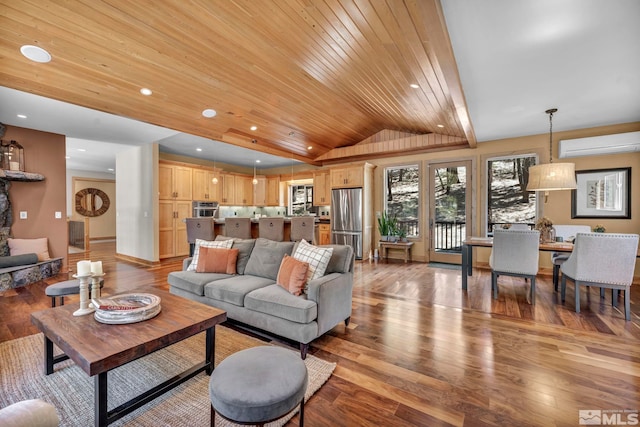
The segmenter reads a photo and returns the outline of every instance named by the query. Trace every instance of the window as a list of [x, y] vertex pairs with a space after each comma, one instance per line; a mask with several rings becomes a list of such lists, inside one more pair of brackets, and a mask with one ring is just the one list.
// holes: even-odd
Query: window
[[289, 187], [290, 193], [288, 211], [290, 216], [303, 215], [315, 212], [315, 209], [313, 205], [313, 185], [292, 185]]
[[420, 174], [418, 165], [410, 165], [406, 166], [389, 167], [385, 169], [385, 188], [384, 207], [386, 212], [391, 216], [396, 216], [398, 222], [398, 226], [405, 231], [407, 236], [415, 237], [419, 235], [419, 218], [418, 214], [420, 205], [419, 188]]
[[506, 224], [527, 224], [531, 229], [535, 224], [537, 209], [536, 192], [526, 191], [529, 174], [529, 167], [535, 165], [537, 160], [537, 154], [527, 154], [518, 156], [487, 158], [487, 217], [487, 235], [491, 235], [494, 227], [500, 227]]

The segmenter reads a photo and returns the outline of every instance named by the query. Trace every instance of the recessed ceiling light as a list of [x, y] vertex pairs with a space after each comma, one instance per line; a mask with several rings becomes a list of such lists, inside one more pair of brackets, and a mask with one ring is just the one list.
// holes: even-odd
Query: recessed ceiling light
[[211, 118], [216, 116], [217, 114], [217, 112], [213, 109], [206, 109], [202, 111], [202, 115], [207, 118]]
[[26, 119], [27, 117], [26, 115], [22, 114], [17, 114], [17, 117], [22, 119]]
[[109, 171], [113, 172], [115, 170], [112, 168], [108, 168], [108, 172]]
[[20, 48], [21, 53], [27, 58], [35, 62], [42, 63], [46, 63], [50, 62], [52, 57], [46, 50], [37, 46], [29, 45], [25, 45]]
[[410, 87], [416, 89], [420, 87], [418, 84], [410, 84]]
[[251, 126], [250, 129], [253, 131], [257, 130], [257, 126], [253, 125], [255, 126]]
[[69, 156], [65, 156], [65, 159], [71, 159], [71, 157]]
[[77, 150], [77, 151], [82, 152], [86, 152], [86, 149], [80, 148], [78, 149]]
[[201, 152], [202, 150], [202, 148], [196, 148], [196, 151]]
[[258, 163], [261, 163], [261, 160], [257, 160], [254, 162]]
[[437, 127], [440, 128], [444, 128], [444, 125], [440, 124], [438, 124]]
[[150, 96], [152, 93], [152, 91], [150, 89], [146, 88], [141, 88], [140, 91], [141, 94], [146, 96]]
[[308, 150], [312, 150], [313, 147], [312, 146], [308, 146], [307, 148]]

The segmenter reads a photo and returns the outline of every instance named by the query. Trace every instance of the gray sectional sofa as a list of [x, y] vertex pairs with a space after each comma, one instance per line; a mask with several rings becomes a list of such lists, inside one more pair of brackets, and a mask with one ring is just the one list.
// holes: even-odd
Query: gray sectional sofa
[[[171, 293], [225, 310], [228, 318], [241, 323], [300, 343], [301, 357], [305, 359], [309, 343], [343, 321], [348, 325], [351, 316], [353, 279], [354, 253], [351, 246], [341, 245], [329, 245], [321, 247], [333, 247], [333, 252], [324, 276], [308, 281], [304, 295], [295, 296], [275, 283], [284, 254], [293, 255], [297, 242], [279, 242], [259, 238], [255, 239], [234, 239], [232, 248], [239, 249], [236, 275], [187, 271], [191, 258], [184, 259], [182, 271], [171, 272], [167, 277]], [[226, 236], [217, 236], [215, 240], [226, 240]]]

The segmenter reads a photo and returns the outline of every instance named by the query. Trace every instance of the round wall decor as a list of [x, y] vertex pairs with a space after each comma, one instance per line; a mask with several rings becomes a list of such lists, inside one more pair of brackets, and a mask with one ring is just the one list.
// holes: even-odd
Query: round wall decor
[[86, 188], [79, 191], [75, 194], [75, 211], [84, 216], [93, 217], [99, 216], [105, 213], [108, 209], [110, 205], [110, 201], [108, 195], [99, 189], [93, 188]]

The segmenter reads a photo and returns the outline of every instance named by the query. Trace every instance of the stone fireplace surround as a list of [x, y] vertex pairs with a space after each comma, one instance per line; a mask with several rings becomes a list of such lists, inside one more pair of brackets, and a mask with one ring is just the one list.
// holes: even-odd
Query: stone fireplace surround
[[[10, 289], [26, 285], [58, 274], [62, 267], [63, 258], [53, 258], [53, 259], [33, 264], [10, 267], [0, 269], [0, 291], [4, 291]], [[11, 181], [23, 181], [28, 182], [41, 181], [45, 179], [43, 175], [25, 172], [0, 170], [0, 256], [10, 256], [7, 239], [14, 236], [11, 235], [11, 227], [13, 223], [13, 217], [9, 192]]]

